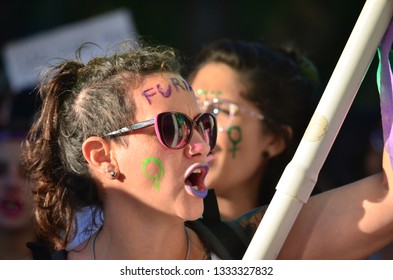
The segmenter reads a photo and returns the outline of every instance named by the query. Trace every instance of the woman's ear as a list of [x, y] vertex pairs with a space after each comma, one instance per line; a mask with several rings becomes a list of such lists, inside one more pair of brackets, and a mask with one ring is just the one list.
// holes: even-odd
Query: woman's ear
[[114, 179], [113, 172], [118, 173], [116, 164], [114, 164], [115, 160], [111, 157], [111, 146], [109, 142], [100, 137], [96, 136], [92, 136], [85, 140], [82, 146], [82, 152], [84, 157], [95, 174], [103, 174], [107, 177]]
[[292, 140], [293, 132], [292, 128], [288, 126], [283, 126], [283, 130], [285, 134], [285, 136], [281, 135], [276, 135], [272, 137], [268, 146], [264, 151], [264, 153], [268, 153], [268, 157], [275, 157], [282, 153], [287, 147], [288, 143]]

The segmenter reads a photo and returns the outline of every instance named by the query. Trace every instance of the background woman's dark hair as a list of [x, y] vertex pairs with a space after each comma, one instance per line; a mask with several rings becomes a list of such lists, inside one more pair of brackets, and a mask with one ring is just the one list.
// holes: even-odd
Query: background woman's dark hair
[[[106, 133], [130, 124], [134, 119], [136, 108], [132, 97], [129, 93], [145, 75], [160, 72], [180, 73], [181, 65], [177, 52], [173, 49], [163, 46], [144, 46], [140, 44], [122, 43], [120, 51], [110, 56], [93, 58], [85, 65], [81, 60], [78, 52], [77, 59], [63, 61], [49, 69], [44, 75], [39, 86], [39, 94], [42, 100], [42, 105], [37, 114], [35, 120], [24, 144], [24, 165], [29, 175], [37, 184], [35, 191], [35, 217], [39, 234], [55, 251], [64, 248], [77, 230], [75, 213], [86, 207], [100, 210], [103, 203], [98, 192], [99, 183], [92, 177], [82, 153], [82, 143], [90, 136], [100, 136], [105, 138]], [[127, 145], [126, 138], [120, 137], [111, 140], [121, 145]]]
[[[265, 130], [282, 136], [287, 142], [287, 149], [277, 157], [271, 158], [261, 183], [260, 192], [260, 204], [264, 205], [270, 202], [275, 190], [276, 185], [285, 167], [293, 156], [315, 108], [319, 86], [319, 79], [317, 71], [312, 62], [305, 57], [300, 55], [296, 49], [275, 46], [262, 42], [235, 41], [227, 39], [222, 39], [205, 47], [196, 58], [194, 67], [189, 76], [191, 82], [199, 69], [209, 62], [221, 62], [236, 70], [246, 89], [242, 96], [257, 106], [266, 119], [262, 126]], [[285, 125], [293, 128], [293, 135], [291, 140], [285, 129]]]

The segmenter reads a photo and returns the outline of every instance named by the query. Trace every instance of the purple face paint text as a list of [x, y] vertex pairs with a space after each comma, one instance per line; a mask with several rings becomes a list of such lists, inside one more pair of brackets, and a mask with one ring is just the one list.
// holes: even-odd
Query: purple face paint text
[[169, 98], [172, 94], [172, 93], [176, 93], [180, 91], [180, 90], [192, 93], [193, 95], [193, 90], [191, 86], [183, 79], [180, 79], [172, 77], [174, 78], [170, 78], [170, 82], [164, 85], [159, 83], [154, 87], [148, 88], [144, 90], [143, 90], [142, 94], [146, 99], [150, 105], [152, 104], [153, 100], [156, 96], [161, 96], [165, 98]]

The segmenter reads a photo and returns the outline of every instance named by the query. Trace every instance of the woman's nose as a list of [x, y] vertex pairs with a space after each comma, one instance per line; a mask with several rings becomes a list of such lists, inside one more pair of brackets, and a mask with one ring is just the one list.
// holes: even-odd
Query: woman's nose
[[187, 155], [190, 157], [194, 156], [199, 155], [207, 156], [211, 149], [209, 144], [202, 136], [196, 128], [194, 128], [194, 131], [191, 139], [189, 145], [188, 143]]

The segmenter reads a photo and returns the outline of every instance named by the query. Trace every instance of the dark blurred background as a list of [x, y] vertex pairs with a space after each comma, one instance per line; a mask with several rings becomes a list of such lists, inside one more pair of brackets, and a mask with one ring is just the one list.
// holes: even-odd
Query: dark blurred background
[[[169, 0], [165, 1], [117, 0], [106, 1], [98, 0], [3, 0], [0, 4], [0, 48], [9, 42], [31, 36], [55, 28], [124, 7], [132, 14], [136, 30], [140, 35], [149, 36], [158, 42], [170, 45], [180, 50], [191, 59], [203, 45], [213, 40], [223, 37], [254, 40], [262, 38], [275, 43], [289, 43], [298, 47], [315, 63], [320, 73], [322, 91], [328, 81], [365, 2], [360, 0], [245, 0], [240, 1], [232, 0]], [[366, 152], [370, 147], [373, 133], [378, 136], [379, 112], [379, 99], [375, 82], [376, 63], [374, 59], [327, 160], [320, 178], [326, 178], [326, 185], [333, 185], [345, 183], [363, 175], [364, 169], [363, 164]], [[1, 93], [7, 92], [7, 78], [4, 72], [4, 63], [1, 63]], [[22, 105], [14, 106], [12, 110], [17, 111]], [[26, 113], [26, 109], [19, 109], [19, 114]], [[31, 103], [21, 102], [25, 105]]]
[[93, 1], [83, 0], [3, 0], [0, 5], [0, 47], [9, 41], [19, 39], [120, 8], [126, 8], [132, 13], [137, 31], [142, 35], [148, 35], [162, 43], [168, 44], [181, 50], [188, 55], [192, 55], [200, 49], [201, 45], [217, 38], [225, 36], [247, 39], [265, 38], [277, 42], [291, 42], [307, 53], [319, 68], [324, 82], [328, 79], [333, 69], [365, 2], [361, 0], [349, 0], [345, 1], [333, 0], [326, 1], [322, 0], [245, 0], [240, 1], [232, 0], [170, 0], [166, 1], [116, 0], [107, 1], [97, 0]]

